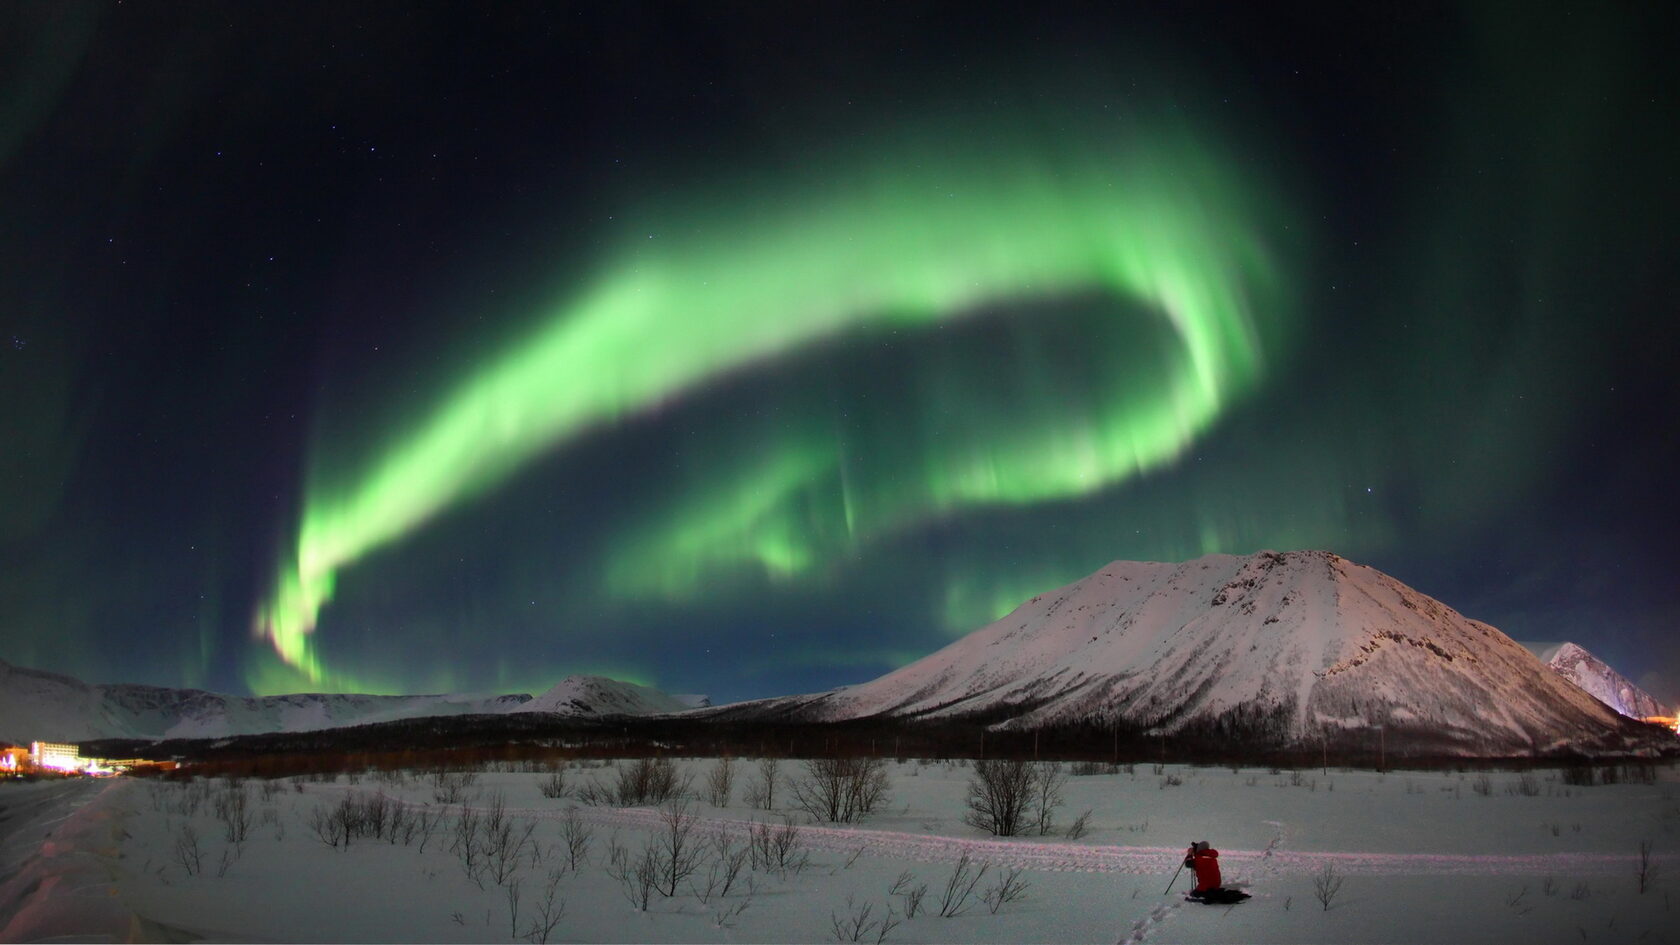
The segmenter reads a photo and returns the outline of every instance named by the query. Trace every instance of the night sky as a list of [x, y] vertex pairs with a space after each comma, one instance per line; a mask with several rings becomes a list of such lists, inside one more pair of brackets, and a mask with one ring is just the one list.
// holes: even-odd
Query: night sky
[[1662, 698], [1680, 698], [1680, 605], [1674, 479], [1680, 455], [1677, 25], [1671, 4], [1280, 7], [1189, 3], [998, 10], [983, 4], [46, 4], [0, 8], [0, 658], [87, 679], [247, 691], [542, 691], [570, 672], [593, 672], [724, 701], [857, 683], [910, 661], [1109, 561], [1321, 547], [1373, 566], [1522, 641], [1578, 641]]

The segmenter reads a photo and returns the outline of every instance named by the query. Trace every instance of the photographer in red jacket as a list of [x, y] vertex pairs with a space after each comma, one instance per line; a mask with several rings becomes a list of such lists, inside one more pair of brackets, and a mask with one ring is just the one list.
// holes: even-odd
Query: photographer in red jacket
[[1188, 897], [1192, 900], [1213, 904], [1227, 904], [1240, 902], [1248, 898], [1248, 894], [1235, 890], [1223, 888], [1217, 850], [1213, 849], [1207, 841], [1197, 841], [1187, 850], [1184, 865], [1193, 869], [1196, 880], [1195, 887]]

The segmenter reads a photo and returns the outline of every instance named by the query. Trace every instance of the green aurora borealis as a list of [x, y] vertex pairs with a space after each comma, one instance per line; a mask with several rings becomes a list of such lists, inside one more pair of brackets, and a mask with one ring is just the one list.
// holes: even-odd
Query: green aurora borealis
[[[357, 476], [319, 475], [307, 496], [295, 558], [287, 561], [259, 624], [282, 658], [317, 684], [330, 678], [308, 642], [340, 571], [590, 427], [680, 396], [717, 374], [746, 368], [837, 336], [939, 330], [990, 308], [1001, 317], [1030, 319], [1041, 300], [1095, 293], [1113, 309], [1127, 301], [1154, 310], [1171, 339], [1134, 322], [1124, 331], [1093, 330], [1086, 342], [1149, 349], [1148, 359], [1111, 351], [1085, 387], [1032, 377], [914, 382], [888, 411], [941, 415], [949, 424], [937, 430], [795, 431], [679, 502], [671, 520], [619, 550], [610, 570], [610, 592], [691, 595], [707, 577], [739, 568], [790, 581], [886, 532], [989, 504], [1024, 505], [1091, 494], [1177, 457], [1258, 374], [1262, 355], [1255, 303], [1275, 280], [1234, 179], [1194, 143], [1146, 128], [1133, 146], [1092, 143], [1063, 155], [988, 153], [940, 159], [932, 146], [871, 157], [860, 183], [837, 183], [813, 200], [793, 188], [720, 200], [701, 220], [659, 227], [685, 235], [665, 242], [635, 241], [550, 322], [474, 373]], [[1013, 141], [1016, 129], [996, 126], [967, 138], [947, 134], [944, 142]], [[890, 470], [869, 457], [895, 452]]]
[[137, 10], [88, 2], [1, 11], [0, 157], [0, 659], [87, 678], [244, 691], [539, 691], [578, 671], [730, 700], [813, 690], [875, 677], [1114, 559], [1181, 560], [1207, 553], [1323, 547], [1374, 566], [1521, 640], [1576, 640], [1661, 694], [1680, 699], [1674, 542], [1666, 517], [1676, 445], [1676, 176], [1674, 12], [1500, 7], [986, 10], [967, 5], [652, 8], [524, 7]]

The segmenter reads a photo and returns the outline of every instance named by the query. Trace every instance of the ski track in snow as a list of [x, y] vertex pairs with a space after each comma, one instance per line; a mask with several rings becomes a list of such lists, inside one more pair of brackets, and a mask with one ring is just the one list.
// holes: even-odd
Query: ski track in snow
[[[860, 828], [798, 824], [800, 840], [809, 849], [926, 863], [955, 863], [966, 853], [973, 861], [1040, 872], [1114, 873], [1147, 876], [1171, 876], [1184, 855], [1181, 847], [1107, 846], [1019, 839], [972, 839]], [[1272, 823], [1278, 833], [1264, 850], [1220, 850], [1220, 863], [1226, 874], [1239, 877], [1317, 874], [1329, 863], [1342, 875], [1556, 875], [1629, 873], [1639, 857], [1632, 854], [1578, 853], [1499, 855], [1412, 853], [1283, 851], [1284, 825]], [[506, 808], [507, 815], [553, 821], [575, 808], [586, 822], [610, 828], [648, 830], [661, 828], [663, 812], [656, 808], [612, 808], [580, 806], [573, 808]], [[720, 829], [744, 839], [755, 822], [781, 826], [781, 819], [757, 821], [694, 816], [695, 829], [707, 832]], [[1680, 870], [1680, 855], [1653, 855], [1654, 864]]]

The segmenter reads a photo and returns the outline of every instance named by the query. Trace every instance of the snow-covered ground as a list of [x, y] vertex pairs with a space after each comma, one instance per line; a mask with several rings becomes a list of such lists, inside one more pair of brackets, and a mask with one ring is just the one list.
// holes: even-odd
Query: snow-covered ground
[[[487, 866], [472, 880], [451, 845], [461, 807], [438, 802], [439, 787], [428, 775], [244, 783], [250, 832], [235, 845], [213, 808], [230, 794], [224, 782], [187, 784], [124, 780], [0, 786], [0, 850], [7, 858], [0, 907], [0, 940], [535, 941], [545, 905], [565, 906], [546, 941], [659, 942], [829, 942], [868, 906], [859, 940], [877, 942], [883, 916], [898, 920], [883, 936], [887, 942], [1117, 942], [1674, 941], [1680, 912], [1680, 771], [1660, 769], [1658, 783], [1569, 786], [1557, 772], [1392, 772], [1153, 767], [1068, 777], [1052, 835], [997, 839], [963, 823], [968, 764], [890, 763], [891, 793], [883, 809], [854, 825], [799, 824], [794, 858], [809, 856], [802, 869], [744, 868], [731, 890], [702, 895], [721, 846], [742, 850], [752, 821], [780, 824], [791, 794], [779, 783], [774, 812], [746, 805], [747, 789], [759, 780], [752, 761], [738, 762], [731, 803], [716, 807], [703, 799], [711, 759], [680, 762], [693, 776], [693, 839], [703, 851], [697, 872], [669, 899], [653, 891], [644, 912], [609, 873], [611, 845], [635, 857], [668, 826], [659, 809], [580, 806], [575, 798], [545, 798], [546, 773], [492, 769], [464, 787], [468, 810], [482, 815], [501, 797], [517, 834], [533, 823], [538, 858], [526, 846], [500, 884]], [[317, 811], [379, 793], [443, 817], [421, 850], [422, 834], [329, 847], [310, 825]], [[1255, 898], [1234, 908], [1186, 903], [1187, 874], [1165, 895], [1185, 845], [1203, 838], [1220, 850], [1227, 884], [1244, 886]], [[960, 915], [939, 916], [945, 886], [964, 856], [988, 867]], [[591, 841], [576, 869], [569, 869], [562, 834], [569, 809]], [[1016, 868], [1025, 893], [993, 910], [981, 897]], [[908, 887], [928, 886], [920, 913], [907, 919], [905, 896], [888, 891], [905, 871]], [[613, 768], [570, 767], [567, 787], [611, 779]], [[1327, 865], [1342, 884], [1325, 910], [1314, 887]], [[1060, 831], [1089, 808], [1090, 832], [1070, 841]], [[1644, 893], [1638, 876], [1642, 841], [1653, 850]], [[786, 761], [782, 777], [802, 774], [803, 763]]]

